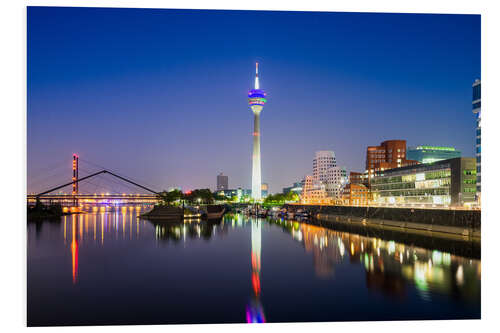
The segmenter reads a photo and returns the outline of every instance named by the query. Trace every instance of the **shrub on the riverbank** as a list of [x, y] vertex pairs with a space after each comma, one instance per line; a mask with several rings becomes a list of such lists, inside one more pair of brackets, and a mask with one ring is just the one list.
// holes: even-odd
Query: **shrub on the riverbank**
[[38, 201], [35, 206], [28, 206], [27, 213], [29, 218], [30, 217], [58, 217], [63, 215], [63, 210], [61, 205], [59, 204], [45, 205]]

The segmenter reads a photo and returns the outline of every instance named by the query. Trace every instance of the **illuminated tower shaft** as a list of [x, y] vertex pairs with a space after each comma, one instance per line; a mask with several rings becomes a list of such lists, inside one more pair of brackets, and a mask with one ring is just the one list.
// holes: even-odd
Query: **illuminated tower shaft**
[[261, 170], [260, 147], [260, 112], [254, 112], [254, 121], [253, 144], [253, 153], [252, 176], [252, 198], [255, 200], [261, 200]]
[[266, 93], [260, 89], [258, 73], [258, 63], [256, 63], [256, 67], [255, 88], [249, 91], [248, 96], [249, 104], [254, 116], [253, 146], [252, 165], [252, 198], [256, 201], [261, 201], [261, 169], [260, 146], [260, 114], [266, 101]]

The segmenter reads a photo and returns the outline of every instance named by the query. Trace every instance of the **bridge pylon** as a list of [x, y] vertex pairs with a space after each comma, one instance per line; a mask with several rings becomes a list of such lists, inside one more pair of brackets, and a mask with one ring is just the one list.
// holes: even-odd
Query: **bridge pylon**
[[78, 168], [79, 170], [78, 163], [78, 158], [79, 158], [77, 154], [73, 154], [72, 173], [72, 182], [73, 180], [72, 189], [72, 194], [74, 198], [74, 206], [78, 206], [78, 201], [77, 197], [78, 193]]

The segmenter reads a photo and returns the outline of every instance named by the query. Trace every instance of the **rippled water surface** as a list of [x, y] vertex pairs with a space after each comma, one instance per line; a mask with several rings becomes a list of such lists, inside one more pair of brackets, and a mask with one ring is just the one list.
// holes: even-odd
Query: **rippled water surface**
[[157, 223], [138, 219], [139, 210], [134, 207], [125, 207], [115, 212], [97, 212], [63, 217], [60, 221], [28, 223], [28, 293], [28, 325], [64, 325], [273, 322], [480, 318], [480, 296], [481, 262], [477, 260], [382, 239], [326, 229], [293, 221], [248, 218], [241, 215], [228, 215], [218, 224], [194, 221], [176, 225]]

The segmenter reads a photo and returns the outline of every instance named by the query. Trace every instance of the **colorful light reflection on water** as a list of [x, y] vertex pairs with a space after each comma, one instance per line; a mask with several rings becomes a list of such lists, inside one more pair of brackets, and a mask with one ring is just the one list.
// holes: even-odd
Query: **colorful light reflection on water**
[[252, 219], [239, 215], [227, 215], [221, 223], [209, 224], [195, 219], [179, 225], [156, 223], [138, 219], [140, 207], [122, 208], [111, 211], [90, 209], [88, 214], [65, 216], [60, 221], [28, 223], [28, 321], [30, 325], [135, 324], [245, 322], [251, 323], [301, 321], [480, 318], [481, 261], [441, 251], [425, 249], [389, 240], [327, 229], [294, 221]]

